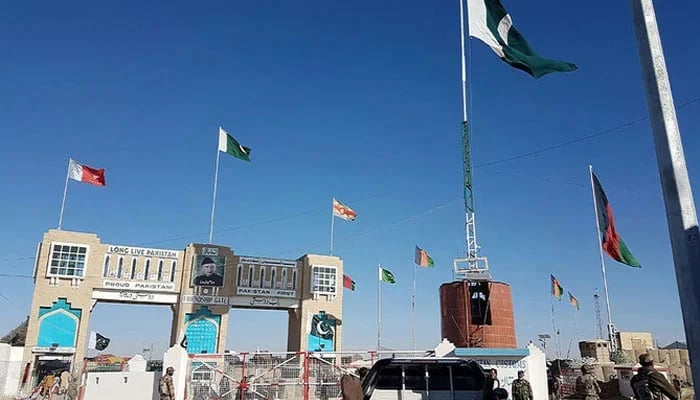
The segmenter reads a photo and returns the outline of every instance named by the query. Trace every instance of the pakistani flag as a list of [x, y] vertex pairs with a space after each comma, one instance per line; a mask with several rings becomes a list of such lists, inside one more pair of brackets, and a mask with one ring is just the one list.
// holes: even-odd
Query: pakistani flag
[[469, 35], [478, 39], [486, 44], [504, 61], [514, 67], [522, 70], [534, 77], [538, 78], [552, 72], [568, 72], [578, 69], [575, 64], [562, 61], [546, 59], [537, 55], [524, 38], [513, 26], [512, 19], [499, 0], [468, 0], [469, 28]]
[[220, 126], [219, 135], [219, 151], [230, 154], [235, 157], [246, 161], [250, 161], [250, 155], [251, 149], [247, 147], [243, 146], [231, 136], [222, 128]]
[[393, 274], [393, 273], [386, 269], [380, 267], [379, 270], [379, 280], [390, 284], [395, 284], [396, 282], [395, 278]]

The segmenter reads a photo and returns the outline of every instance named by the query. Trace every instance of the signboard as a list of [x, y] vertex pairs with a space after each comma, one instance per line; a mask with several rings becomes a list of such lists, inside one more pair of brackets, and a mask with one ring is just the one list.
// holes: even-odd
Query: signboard
[[223, 305], [227, 306], [229, 304], [228, 297], [218, 296], [194, 295], [184, 295], [182, 299], [182, 303], [193, 304], [216, 305]]
[[108, 280], [103, 280], [103, 288], [124, 290], [131, 291], [143, 291], [166, 292], [172, 292], [176, 290], [175, 283], [171, 282], [145, 281]]
[[159, 258], [177, 259], [179, 256], [179, 252], [173, 250], [150, 248], [146, 248], [126, 246], [108, 245], [107, 253], [122, 255], [139, 256]]
[[217, 248], [215, 248], [203, 247], [201, 253], [204, 256], [218, 256], [219, 254], [219, 249]]
[[94, 289], [92, 293], [92, 299], [139, 303], [170, 304], [176, 304], [178, 299], [178, 295], [174, 293], [157, 293], [149, 292], [127, 291], [117, 291]]
[[226, 257], [222, 256], [216, 256], [196, 255], [193, 260], [192, 275], [192, 286], [201, 286], [220, 287], [224, 286], [225, 269], [226, 261]]
[[289, 308], [298, 308], [298, 299], [281, 298], [261, 297], [237, 296], [229, 297], [229, 305], [241, 307], [280, 308], [288, 309]]
[[521, 370], [524, 371], [528, 371], [528, 365], [527, 358], [500, 358], [482, 357], [484, 358], [475, 357], [473, 360], [482, 366], [487, 371], [493, 368], [497, 370], [497, 374], [500, 382], [501, 387], [505, 389], [510, 393], [512, 383], [517, 377], [517, 372]]
[[242, 295], [262, 297], [275, 297], [292, 298], [296, 298], [296, 291], [294, 290], [275, 289], [265, 288], [237, 287], [237, 295]]
[[33, 347], [32, 350], [33, 353], [55, 353], [70, 354], [74, 354], [77, 348], [73, 347]]
[[298, 308], [299, 304], [297, 298], [277, 298], [269, 297], [247, 296], [230, 296], [232, 297], [218, 296], [188, 295], [182, 295], [182, 303], [191, 304], [214, 305], [219, 305], [236, 307], [257, 308], [276, 308], [281, 309]]
[[252, 265], [264, 266], [269, 267], [287, 267], [296, 268], [296, 261], [292, 260], [276, 259], [260, 257], [242, 256], [241, 255], [239, 263], [243, 264]]

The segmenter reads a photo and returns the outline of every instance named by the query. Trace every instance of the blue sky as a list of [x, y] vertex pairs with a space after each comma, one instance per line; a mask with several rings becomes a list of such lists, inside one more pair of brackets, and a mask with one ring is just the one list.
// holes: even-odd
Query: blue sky
[[[439, 339], [438, 286], [451, 278], [452, 259], [464, 254], [460, 123], [461, 119], [458, 2], [364, 1], [353, 2], [170, 2], [167, 7], [134, 1], [5, 3], [0, 16], [2, 75], [0, 82], [0, 132], [2, 136], [0, 218], [6, 227], [0, 235], [0, 268], [7, 274], [30, 275], [36, 246], [44, 231], [56, 226], [68, 157], [107, 170], [107, 188], [70, 183], [63, 228], [97, 233], [104, 242], [180, 249], [207, 237], [218, 125], [222, 125], [242, 143], [252, 148], [252, 163], [222, 157], [215, 240], [241, 254], [291, 258], [328, 251], [331, 197], [335, 196], [359, 212], [356, 223], [337, 221], [335, 250], [359, 287], [345, 296], [344, 348], [369, 349], [375, 344], [376, 264], [381, 263], [394, 272], [399, 284], [384, 289], [384, 345], [407, 349], [411, 342], [409, 310], [413, 248], [418, 243], [436, 259], [437, 268], [419, 273], [417, 345], [431, 348]], [[608, 261], [613, 317], [620, 330], [653, 331], [661, 344], [683, 338], [682, 321], [650, 128], [648, 120], [572, 145], [507, 162], [483, 165], [645, 118], [647, 113], [629, 4], [599, 0], [577, 3], [542, 0], [531, 2], [505, 1], [517, 27], [540, 54], [578, 63], [579, 71], [533, 79], [501, 62], [484, 44], [472, 40], [470, 69], [478, 238], [496, 279], [512, 284], [519, 345], [525, 345], [539, 333], [551, 332], [549, 273], [553, 273], [582, 303], [578, 314], [564, 301], [555, 304], [564, 354], [570, 341], [595, 336], [593, 290], [602, 289], [587, 169], [593, 163], [614, 208], [620, 233], [644, 269], [631, 269]], [[677, 106], [700, 97], [694, 27], [677, 22], [700, 12], [698, 2], [679, 0], [655, 5]], [[153, 344], [162, 351], [170, 335], [168, 307], [100, 305], [94, 311], [90, 327], [113, 338], [114, 352], [131, 352]], [[285, 348], [286, 314], [282, 312], [231, 311], [227, 347], [237, 350]], [[32, 279], [5, 276], [0, 283], [4, 312], [0, 329], [5, 332], [22, 320], [31, 306]], [[692, 103], [677, 111], [693, 185], [699, 186], [697, 157], [700, 103]]]

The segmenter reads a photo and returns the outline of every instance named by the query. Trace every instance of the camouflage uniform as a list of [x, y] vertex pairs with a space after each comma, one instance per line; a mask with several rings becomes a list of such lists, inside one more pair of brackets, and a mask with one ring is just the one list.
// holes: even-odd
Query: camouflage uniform
[[580, 397], [585, 400], [600, 400], [599, 396], [601, 391], [597, 381], [592, 374], [592, 366], [586, 365], [582, 367], [583, 375], [577, 378], [576, 383], [576, 394]]
[[533, 400], [532, 390], [530, 384], [526, 379], [522, 378], [517, 378], [519, 379], [514, 380], [512, 384], [511, 390], [512, 400]]

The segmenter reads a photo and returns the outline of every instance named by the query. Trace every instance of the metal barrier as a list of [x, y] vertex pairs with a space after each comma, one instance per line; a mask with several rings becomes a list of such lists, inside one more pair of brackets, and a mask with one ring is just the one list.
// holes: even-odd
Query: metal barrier
[[186, 400], [293, 400], [327, 400], [341, 398], [340, 379], [345, 374], [356, 374], [357, 369], [363, 367], [370, 368], [377, 359], [391, 357], [418, 357], [426, 354], [422, 352], [366, 352], [314, 353], [310, 352], [284, 353], [258, 352], [254, 353], [220, 354], [204, 354], [190, 355], [187, 373]]

